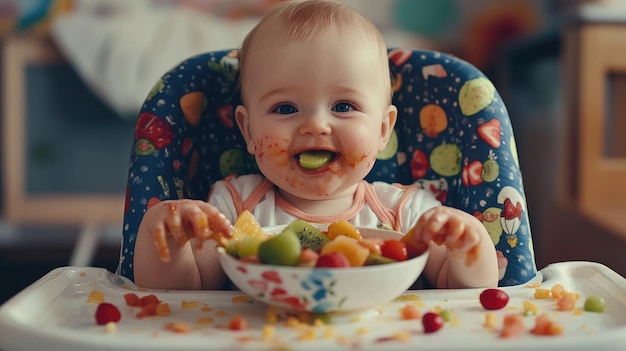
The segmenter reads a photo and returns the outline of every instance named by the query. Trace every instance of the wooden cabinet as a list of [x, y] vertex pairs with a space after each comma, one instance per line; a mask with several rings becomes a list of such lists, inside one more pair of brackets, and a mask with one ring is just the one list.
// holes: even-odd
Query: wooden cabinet
[[621, 23], [616, 20], [605, 20], [601, 17], [583, 18], [565, 27], [563, 38], [563, 58], [565, 66], [564, 76], [566, 123], [569, 132], [566, 150], [566, 171], [569, 175], [561, 191], [562, 198], [575, 204], [580, 213], [626, 238], [626, 16]]

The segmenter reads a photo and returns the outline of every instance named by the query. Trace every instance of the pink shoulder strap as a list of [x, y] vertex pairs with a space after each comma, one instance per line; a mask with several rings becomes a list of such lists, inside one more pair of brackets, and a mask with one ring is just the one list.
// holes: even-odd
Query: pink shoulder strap
[[401, 209], [410, 195], [416, 190], [416, 186], [401, 186], [405, 190], [397, 202], [393, 210], [387, 208], [383, 205], [374, 189], [373, 185], [368, 183], [366, 189], [366, 201], [382, 223], [390, 225], [393, 229], [397, 231], [401, 230], [402, 217], [402, 213]]
[[244, 202], [242, 206], [243, 210], [247, 210], [252, 211], [252, 210], [269, 190], [275, 186], [270, 181], [263, 177], [263, 180], [253, 191]]
[[392, 185], [401, 187], [404, 191], [402, 195], [396, 204], [394, 211], [396, 215], [395, 218], [396, 222], [394, 226], [394, 230], [398, 231], [401, 229], [400, 226], [402, 222], [402, 213], [401, 209], [405, 204], [408, 198], [412, 193], [418, 189], [416, 186], [407, 186], [393, 183], [395, 184]]
[[224, 179], [224, 184], [231, 194], [237, 215], [241, 214], [245, 210], [251, 211], [257, 205], [260, 200], [274, 185], [268, 180], [264, 178], [262, 182], [253, 190], [246, 200], [243, 200], [240, 193], [236, 190], [230, 182], [235, 176], [230, 176]]
[[369, 183], [365, 183], [365, 200], [381, 222], [384, 224], [387, 224], [391, 226], [396, 230], [396, 211], [387, 208], [383, 205], [374, 189], [373, 185]]

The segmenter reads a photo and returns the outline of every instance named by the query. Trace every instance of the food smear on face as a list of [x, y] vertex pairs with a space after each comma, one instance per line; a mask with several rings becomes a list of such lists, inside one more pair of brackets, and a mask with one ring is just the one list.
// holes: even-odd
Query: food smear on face
[[[289, 163], [288, 147], [290, 142], [288, 139], [277, 138], [269, 136], [265, 136], [256, 142], [255, 147], [255, 151], [258, 162], [271, 162], [275, 166], [287, 166]], [[269, 157], [269, 161], [267, 161]]]

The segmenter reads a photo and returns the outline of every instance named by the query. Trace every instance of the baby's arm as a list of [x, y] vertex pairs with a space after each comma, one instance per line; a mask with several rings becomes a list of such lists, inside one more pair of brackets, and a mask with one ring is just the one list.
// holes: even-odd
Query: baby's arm
[[[231, 224], [216, 208], [203, 201], [191, 200], [175, 200], [162, 202], [147, 210], [140, 225], [135, 246], [134, 261], [135, 283], [139, 286], [149, 288], [182, 289], [218, 289], [222, 287], [225, 279], [215, 252], [215, 243], [212, 239], [212, 233], [218, 233], [225, 236], [231, 236]], [[210, 241], [203, 245], [206, 240]]]
[[415, 242], [429, 242], [430, 254], [424, 273], [427, 279], [438, 288], [466, 288], [495, 287], [498, 283], [498, 268], [495, 248], [484, 226], [473, 216], [463, 211], [454, 208], [443, 206], [437, 206], [425, 212], [420, 218], [412, 230]]

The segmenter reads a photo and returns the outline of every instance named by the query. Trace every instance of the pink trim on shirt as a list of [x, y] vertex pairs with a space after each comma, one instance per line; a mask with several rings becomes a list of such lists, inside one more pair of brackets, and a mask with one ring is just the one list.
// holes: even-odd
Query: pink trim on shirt
[[[416, 187], [408, 186], [402, 186], [405, 191], [397, 202], [394, 210], [388, 209], [383, 205], [374, 189], [373, 185], [361, 180], [358, 185], [354, 197], [353, 205], [346, 211], [341, 214], [334, 216], [330, 216], [310, 215], [298, 209], [283, 198], [277, 190], [275, 196], [276, 205], [287, 213], [309, 222], [318, 223], [328, 223], [340, 220], [352, 220], [363, 207], [367, 203], [380, 221], [391, 226], [395, 230], [400, 230], [401, 220], [401, 208], [409, 197], [416, 189]], [[224, 179], [224, 184], [231, 194], [237, 215], [246, 210], [252, 211], [257, 204], [274, 185], [264, 177], [260, 184], [253, 190], [246, 200], [242, 200], [241, 195], [230, 182], [235, 176], [230, 176]]]
[[361, 181], [358, 185], [354, 197], [353, 205], [347, 210], [339, 215], [331, 216], [310, 215], [300, 210], [291, 204], [282, 197], [278, 191], [275, 195], [276, 199], [276, 203], [281, 209], [290, 214], [309, 222], [318, 223], [328, 223], [340, 220], [352, 220], [362, 208], [365, 203], [365, 188], [367, 183]]

